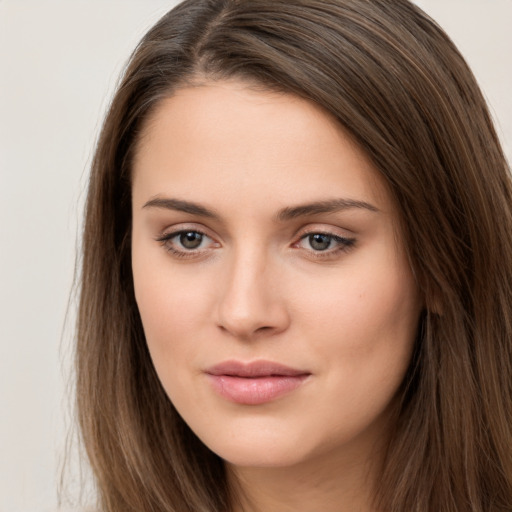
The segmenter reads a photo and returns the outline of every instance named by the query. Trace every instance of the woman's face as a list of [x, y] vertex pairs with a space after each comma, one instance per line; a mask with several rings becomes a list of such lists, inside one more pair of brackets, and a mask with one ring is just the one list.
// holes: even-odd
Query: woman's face
[[134, 161], [132, 262], [136, 296], [151, 357], [165, 391], [187, 424], [210, 449], [236, 466], [285, 466], [349, 453], [366, 458], [387, 430], [390, 408], [409, 364], [421, 303], [398, 233], [396, 212], [381, 177], [364, 154], [329, 115], [311, 103], [291, 95], [257, 91], [238, 81], [210, 83], [183, 89], [162, 102], [145, 127]]

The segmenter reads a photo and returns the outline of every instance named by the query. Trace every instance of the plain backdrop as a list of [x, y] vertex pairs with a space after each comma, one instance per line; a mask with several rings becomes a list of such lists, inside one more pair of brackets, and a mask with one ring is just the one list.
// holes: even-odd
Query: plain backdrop
[[[56, 486], [69, 422], [69, 400], [66, 381], [69, 372], [74, 316], [73, 297], [66, 321], [66, 312], [72, 286], [75, 254], [91, 154], [104, 112], [124, 63], [140, 37], [165, 12], [178, 2], [158, 0], [0, 0], [0, 512], [51, 512], [57, 508]], [[508, 157], [512, 161], [512, 0], [417, 0], [418, 4], [436, 19], [452, 37], [472, 67], [487, 97]]]

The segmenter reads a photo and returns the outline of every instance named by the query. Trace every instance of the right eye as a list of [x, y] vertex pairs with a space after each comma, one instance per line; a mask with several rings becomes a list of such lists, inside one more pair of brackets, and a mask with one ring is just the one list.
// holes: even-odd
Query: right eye
[[185, 229], [164, 234], [156, 239], [161, 242], [165, 249], [176, 257], [192, 257], [201, 254], [208, 248], [218, 246], [211, 238], [204, 233], [193, 229]]
[[184, 248], [188, 250], [193, 250], [199, 248], [203, 242], [205, 235], [196, 231], [186, 231], [174, 236], [172, 240], [177, 239], [174, 243], [178, 243]]

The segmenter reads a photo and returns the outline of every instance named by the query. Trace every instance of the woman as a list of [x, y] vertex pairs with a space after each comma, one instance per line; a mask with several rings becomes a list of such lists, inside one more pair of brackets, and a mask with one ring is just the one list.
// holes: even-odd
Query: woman
[[512, 323], [512, 223], [510, 175], [484, 101], [469, 69], [446, 35], [421, 10], [404, 0], [301, 0], [187, 0], [167, 14], [148, 32], [135, 51], [106, 118], [93, 163], [85, 221], [77, 357], [79, 421], [98, 487], [102, 511], [339, 511], [503, 511], [512, 509]]

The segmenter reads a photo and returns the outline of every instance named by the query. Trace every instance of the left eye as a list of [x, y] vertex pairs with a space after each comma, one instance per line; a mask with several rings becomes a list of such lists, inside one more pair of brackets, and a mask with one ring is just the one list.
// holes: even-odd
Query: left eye
[[306, 249], [310, 249], [316, 252], [323, 252], [335, 249], [343, 249], [347, 248], [354, 243], [354, 240], [345, 238], [331, 234], [323, 233], [309, 233], [301, 238], [298, 244], [299, 247]]

